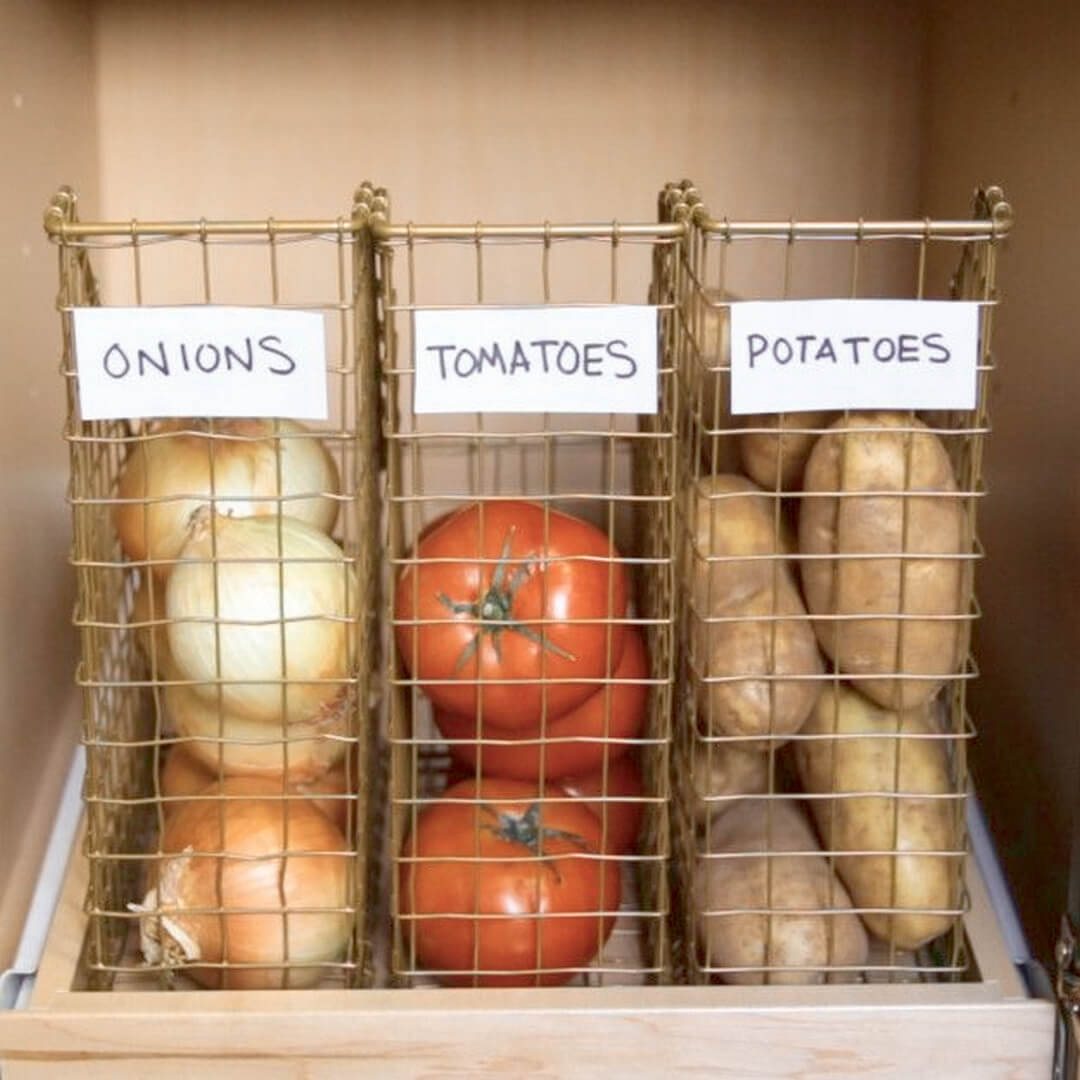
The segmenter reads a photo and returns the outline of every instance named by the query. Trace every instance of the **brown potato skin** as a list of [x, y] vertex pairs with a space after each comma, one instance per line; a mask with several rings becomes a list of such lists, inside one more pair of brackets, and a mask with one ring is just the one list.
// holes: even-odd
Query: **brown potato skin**
[[[967, 559], [947, 557], [971, 552], [962, 500], [949, 495], [957, 490], [951, 463], [941, 440], [918, 421], [900, 413], [859, 413], [835, 421], [813, 448], [804, 473], [804, 492], [821, 496], [802, 499], [798, 526], [800, 555], [834, 557], [802, 559], [801, 575], [806, 605], [813, 616], [843, 616], [814, 622], [820, 645], [839, 671], [855, 680], [859, 690], [883, 706], [901, 709], [925, 704], [961, 665], [965, 646], [964, 621], [970, 609], [970, 573]], [[935, 558], [843, 558], [873, 554], [946, 556]], [[924, 496], [859, 493], [907, 491], [938, 493]], [[919, 615], [952, 617], [944, 619], [911, 619]], [[906, 618], [859, 618], [893, 614]]]
[[927, 706], [901, 713], [884, 710], [850, 687], [842, 684], [826, 688], [803, 728], [802, 736], [868, 734], [869, 738], [799, 739], [793, 749], [797, 769], [805, 792], [820, 795], [881, 791], [887, 794], [810, 800], [811, 810], [826, 848], [832, 851], [878, 851], [884, 854], [836, 856], [835, 865], [857, 908], [888, 908], [892, 913], [863, 913], [863, 920], [874, 935], [902, 949], [916, 949], [950, 928], [956, 915], [924, 913], [915, 909], [958, 910], [959, 857], [916, 854], [921, 851], [954, 852], [962, 841], [956, 821], [957, 799], [919, 798], [917, 794], [946, 795], [953, 792], [943, 739], [887, 736], [927, 736], [938, 732]]
[[752, 750], [746, 750], [736, 743], [698, 741], [694, 745], [692, 767], [695, 823], [699, 828], [737, 804], [742, 796], [762, 794], [769, 790], [769, 755]]
[[[774, 517], [776, 499], [739, 474], [722, 474], [701, 479], [685, 493], [683, 507], [687, 529], [683, 547], [683, 567], [692, 605], [688, 613], [699, 720], [709, 735], [747, 736], [741, 748], [768, 751], [770, 735], [775, 746], [799, 729], [819, 693], [824, 665]], [[708, 561], [721, 556], [734, 556], [733, 561]], [[717, 617], [734, 621], [707, 622]], [[775, 621], [771, 616], [792, 616]]]
[[[710, 968], [758, 967], [770, 970], [715, 972], [724, 982], [742, 985], [779, 984], [809, 984], [851, 980], [852, 973], [828, 971], [831, 966], [857, 966], [867, 963], [868, 939], [862, 923], [851, 910], [851, 898], [824, 858], [806, 814], [795, 799], [764, 800], [748, 798], [734, 804], [728, 811], [713, 820], [706, 834], [706, 851], [713, 854], [763, 853], [757, 856], [723, 859], [699, 858], [694, 889], [699, 954], [703, 963]], [[800, 914], [781, 914], [784, 909], [797, 909]], [[769, 914], [751, 909], [769, 908]], [[800, 852], [781, 855], [770, 852]]]
[[802, 429], [818, 429], [827, 426], [835, 416], [833, 412], [813, 411], [809, 412], [775, 414], [748, 414], [740, 418], [742, 425], [748, 428], [773, 428], [770, 432], [752, 431], [741, 432], [738, 437], [739, 458], [742, 469], [753, 481], [766, 490], [794, 491], [801, 488], [806, 464], [812, 449], [819, 436], [816, 432]]

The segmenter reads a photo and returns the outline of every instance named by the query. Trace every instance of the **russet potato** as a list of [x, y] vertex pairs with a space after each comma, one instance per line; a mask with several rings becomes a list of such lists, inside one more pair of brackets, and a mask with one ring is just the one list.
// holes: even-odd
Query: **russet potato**
[[866, 913], [862, 917], [873, 934], [901, 949], [915, 949], [945, 932], [954, 920], [958, 902], [961, 853], [952, 854], [960, 843], [956, 801], [943, 739], [927, 705], [901, 713], [886, 711], [843, 683], [824, 690], [793, 749], [802, 786], [809, 795], [827, 796], [811, 800], [811, 809], [826, 848], [833, 852], [877, 852], [873, 854], [835, 855], [835, 866], [856, 907], [887, 909], [884, 913]]
[[798, 413], [750, 414], [740, 418], [742, 425], [750, 429], [765, 428], [772, 429], [767, 431], [747, 430], [738, 435], [739, 460], [743, 471], [764, 489], [788, 491], [799, 489], [802, 485], [805, 466], [813, 446], [819, 436], [817, 429], [825, 427], [833, 417], [833, 413], [820, 411]]
[[787, 798], [767, 800], [749, 798], [740, 801], [710, 823], [696, 867], [694, 891], [699, 960], [725, 982], [742, 985], [779, 984], [806, 984], [853, 980], [852, 971], [836, 970], [866, 964], [869, 940], [861, 922], [851, 910], [851, 900], [822, 853], [808, 819], [797, 800]]
[[970, 607], [969, 538], [951, 463], [941, 440], [916, 419], [897, 413], [875, 412], [840, 418], [815, 444], [806, 466], [798, 526], [803, 591], [821, 647], [837, 668], [878, 704], [899, 709], [926, 703], [961, 665], [965, 646], [964, 624]]
[[737, 743], [699, 740], [693, 745], [692, 774], [695, 824], [700, 827], [738, 803], [743, 796], [766, 793], [770, 786], [770, 755], [753, 750], [745, 750]]
[[789, 562], [775, 498], [739, 474], [722, 474], [701, 479], [683, 494], [684, 527], [682, 562], [691, 603], [687, 612], [699, 719], [707, 734], [747, 737], [742, 747], [768, 750], [770, 736], [774, 746], [799, 729], [819, 693], [824, 664]]

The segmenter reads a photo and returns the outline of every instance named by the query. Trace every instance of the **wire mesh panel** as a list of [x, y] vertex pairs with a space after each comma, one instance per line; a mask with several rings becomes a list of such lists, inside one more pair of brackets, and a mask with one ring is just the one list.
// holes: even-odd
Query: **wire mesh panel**
[[[367, 914], [367, 790], [377, 576], [376, 401], [371, 247], [364, 227], [372, 191], [362, 188], [352, 214], [329, 222], [79, 222], [73, 193], [61, 190], [46, 216], [46, 229], [58, 248], [72, 510], [83, 716], [89, 881], [83, 977], [90, 988], [192, 986], [243, 988], [362, 985], [372, 976]], [[323, 422], [195, 417], [128, 421], [85, 420], [81, 413], [72, 312], [108, 302], [111, 306], [238, 305], [311, 310], [325, 316], [329, 419]], [[234, 342], [205, 345], [227, 359]]]
[[[979, 194], [973, 220], [938, 222], [734, 222], [712, 218], [691, 184], [670, 184], [661, 195], [661, 218], [694, 222], [670, 289], [677, 310], [675, 355], [685, 389], [680, 414], [677, 538], [681, 603], [674, 749], [676, 882], [680, 899], [679, 959], [690, 980], [750, 983], [956, 979], [971, 975], [964, 941], [966, 746], [973, 733], [965, 690], [976, 669], [969, 653], [975, 565], [981, 553], [975, 527], [986, 433], [995, 260], [1012, 215], [997, 189]], [[966, 299], [980, 302], [976, 407], [958, 411], [802, 411], [734, 416], [731, 407], [731, 304], [738, 299]], [[956, 270], [950, 282], [937, 283], [945, 264]]]
[[648, 301], [654, 257], [674, 243], [681, 228], [654, 224], [397, 225], [383, 219], [374, 224], [379, 256], [387, 457], [387, 594], [390, 784], [391, 913], [394, 930], [388, 970], [394, 985], [604, 985], [666, 981], [669, 975], [667, 916], [669, 737], [673, 658], [673, 512], [675, 373], [661, 348], [658, 413], [639, 416], [582, 410], [574, 413], [415, 413], [414, 314], [427, 309], [643, 304]]

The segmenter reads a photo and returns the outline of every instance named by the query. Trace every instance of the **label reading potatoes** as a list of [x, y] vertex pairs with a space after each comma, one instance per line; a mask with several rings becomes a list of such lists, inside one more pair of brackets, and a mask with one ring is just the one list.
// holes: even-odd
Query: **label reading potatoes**
[[731, 408], [732, 414], [790, 412], [825, 409], [972, 409], [976, 405], [979, 309], [977, 301], [828, 300], [739, 302], [731, 304]]
[[152, 307], [76, 308], [72, 313], [81, 415], [86, 420], [189, 416], [220, 417], [277, 417], [295, 419], [324, 419], [328, 416], [325, 318], [318, 312], [271, 308], [197, 305]]
[[646, 305], [604, 305], [592, 307], [463, 308], [414, 311], [413, 327], [414, 409], [416, 413], [656, 413], [658, 405], [657, 308]]

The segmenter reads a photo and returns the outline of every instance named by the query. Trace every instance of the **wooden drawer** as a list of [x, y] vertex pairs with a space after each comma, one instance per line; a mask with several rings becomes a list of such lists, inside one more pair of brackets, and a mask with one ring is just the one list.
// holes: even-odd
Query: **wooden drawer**
[[858, 1076], [1042, 1079], [1051, 1076], [1056, 1016], [1054, 1003], [1030, 997], [1017, 974], [979, 863], [972, 856], [967, 873], [971, 905], [965, 922], [975, 978], [968, 982], [814, 987], [615, 987], [509, 991], [413, 989], [270, 991], [87, 992], [75, 988], [85, 928], [86, 863], [76, 842], [31, 998], [24, 1009], [0, 1013], [0, 1060], [5, 1080], [77, 1075], [91, 1080], [139, 1077], [317, 1078], [370, 1075], [385, 1079], [419, 1076], [652, 1076], [702, 1072], [716, 1078]]

